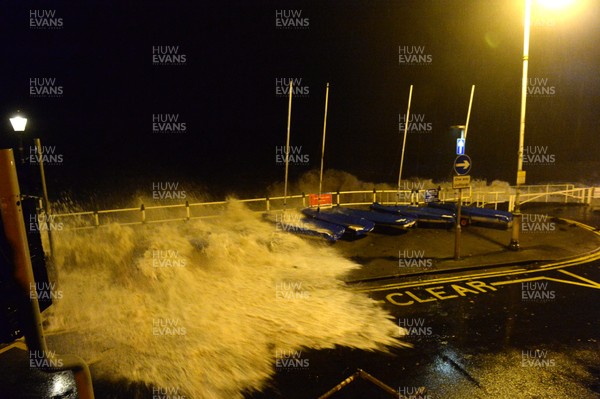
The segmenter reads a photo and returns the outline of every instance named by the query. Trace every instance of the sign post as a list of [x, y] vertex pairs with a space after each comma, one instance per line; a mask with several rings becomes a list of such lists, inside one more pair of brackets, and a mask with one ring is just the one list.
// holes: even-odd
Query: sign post
[[[460, 260], [460, 239], [462, 226], [461, 225], [462, 192], [463, 188], [468, 188], [470, 185], [470, 175], [467, 175], [471, 168], [472, 164], [471, 158], [467, 154], [462, 154], [457, 156], [454, 162], [454, 170], [457, 175], [453, 177], [453, 188], [459, 190], [459, 193], [457, 205], [457, 210], [455, 230], [454, 260]], [[458, 151], [458, 145], [457, 147], [457, 153]]]
[[457, 206], [457, 219], [455, 229], [455, 239], [454, 256], [454, 260], [460, 260], [460, 239], [462, 226], [461, 225], [461, 216], [462, 194], [462, 188], [459, 188], [459, 196]]

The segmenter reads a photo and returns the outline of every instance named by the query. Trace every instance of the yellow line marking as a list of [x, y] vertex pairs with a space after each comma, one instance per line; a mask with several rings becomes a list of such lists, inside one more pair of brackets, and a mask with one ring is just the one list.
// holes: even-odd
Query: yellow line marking
[[441, 284], [462, 281], [479, 278], [489, 278], [532, 273], [541, 272], [558, 269], [562, 267], [568, 267], [577, 265], [589, 261], [600, 259], [600, 252], [591, 256], [586, 256], [581, 258], [560, 262], [550, 263], [539, 269], [529, 270], [521, 268], [514, 270], [499, 272], [490, 272], [435, 279], [417, 283], [413, 282], [402, 283], [368, 288], [357, 289], [358, 292], [370, 292], [392, 290], [402, 288], [408, 288], [436, 284]]
[[[390, 284], [369, 288], [358, 288], [354, 290], [357, 292], [369, 292], [386, 291], [403, 288], [409, 288], [437, 284], [441, 284], [468, 280], [478, 278], [484, 278], [501, 277], [515, 275], [541, 272], [579, 265], [583, 263], [600, 259], [600, 250], [596, 252], [582, 256], [578, 258], [555, 262], [548, 263], [535, 270], [529, 270], [521, 268], [514, 270], [498, 272], [487, 272], [483, 273], [434, 279], [422, 282], [411, 282]], [[566, 221], [587, 229], [600, 236], [599, 231], [592, 227], [579, 222], [563, 219]], [[510, 267], [509, 263], [506, 267]]]
[[582, 286], [587, 288], [591, 288], [600, 289], [600, 286], [599, 286], [595, 284], [589, 285], [591, 284], [586, 284], [573, 281], [560, 279], [554, 278], [547, 278], [547, 280], [564, 283], [574, 285]]
[[22, 339], [16, 341], [1, 349], [0, 350], [0, 354], [4, 353], [14, 348], [20, 349], [26, 351], [27, 351], [27, 347], [24, 341]]
[[600, 288], [600, 283], [593, 281], [565, 270], [560, 270], [558, 271], [568, 275], [569, 275], [583, 281], [585, 281], [589, 283], [597, 288]]
[[[359, 288], [355, 291], [363, 291], [367, 292], [372, 291], [380, 291], [388, 289], [400, 288], [405, 287], [413, 287], [417, 286], [458, 281], [462, 281], [474, 277], [481, 277], [488, 276], [493, 277], [501, 272], [489, 272], [465, 276], [459, 276], [449, 277], [434, 279], [417, 283], [415, 282], [398, 283], [379, 286], [372, 288]], [[526, 270], [521, 268], [517, 270]]]
[[524, 278], [524, 279], [513, 280], [494, 282], [490, 283], [491, 285], [498, 286], [511, 284], [515, 284], [519, 283], [532, 281], [543, 280], [547, 279], [547, 277], [543, 276], [539, 276], [541, 277]]
[[[498, 272], [498, 271], [473, 274], [466, 276], [460, 276], [440, 278], [427, 281], [420, 284], [412, 282], [387, 284], [376, 287], [376, 289], [357, 289], [357, 291], [363, 291], [384, 290], [387, 288], [398, 288], [406, 286], [409, 287], [420, 285], [425, 285], [431, 283], [458, 281], [471, 278], [487, 278], [497, 276], [501, 276], [524, 273], [537, 272], [542, 270], [529, 270], [520, 268], [508, 271]], [[579, 264], [583, 261], [591, 261], [600, 259], [600, 252], [590, 254], [577, 258], [564, 261], [549, 263], [539, 267], [542, 269], [547, 269], [549, 270], [567, 266], [571, 266]], [[510, 268], [510, 263], [505, 266]]]
[[587, 225], [583, 223], [573, 220], [561, 218], [563, 220], [564, 220], [569, 223], [574, 224], [581, 228], [583, 228], [592, 232], [598, 235], [600, 235], [600, 230], [599, 230], [592, 226]]
[[592, 282], [594, 284], [586, 284], [574, 281], [560, 279], [544, 276], [536, 277], [522, 279], [497, 282], [490, 283], [490, 285], [497, 286], [527, 282], [532, 281], [545, 280], [563, 283], [585, 287], [590, 288], [600, 289], [600, 284]]

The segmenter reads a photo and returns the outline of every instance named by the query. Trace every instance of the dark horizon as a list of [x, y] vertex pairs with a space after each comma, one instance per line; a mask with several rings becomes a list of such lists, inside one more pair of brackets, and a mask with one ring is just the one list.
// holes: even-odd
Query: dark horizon
[[[276, 147], [286, 144], [287, 98], [278, 94], [282, 79], [294, 78], [305, 91], [293, 99], [291, 145], [309, 160], [290, 167], [290, 179], [319, 167], [325, 85], [330, 83], [325, 166], [353, 174], [363, 181], [396, 183], [403, 134], [399, 130], [399, 115], [406, 112], [409, 85], [414, 85], [411, 114], [422, 121], [422, 131], [409, 133], [403, 176], [450, 180], [455, 148], [449, 126], [464, 123], [472, 84], [477, 85], [466, 148], [473, 161], [472, 178], [514, 182], [517, 164], [523, 23], [521, 2], [457, 1], [449, 2], [432, 1], [278, 2], [231, 2], [204, 4], [189, 2], [145, 2], [144, 6], [105, 2], [78, 3], [72, 2], [7, 2], [3, 19], [6, 56], [3, 65], [2, 148], [15, 147], [17, 141], [7, 119], [19, 108], [29, 119], [25, 138], [37, 137], [64, 157], [62, 163], [46, 168], [52, 194], [63, 191], [82, 192], [95, 189], [104, 194], [110, 185], [120, 187], [120, 192], [135, 191], [154, 181], [194, 181], [210, 190], [232, 192], [283, 180], [283, 167], [276, 162]], [[529, 184], [557, 181], [598, 182], [600, 145], [598, 141], [600, 78], [597, 73], [600, 54], [595, 42], [600, 33], [600, 4], [586, 0], [574, 14], [534, 14], [531, 37], [529, 78], [536, 89], [528, 99], [525, 145], [532, 151], [545, 150], [554, 160], [526, 166]], [[184, 133], [153, 133], [153, 120], [158, 115], [185, 123]], [[182, 65], [155, 65], [153, 55], [176, 49]], [[400, 49], [421, 51], [425, 58], [415, 65], [400, 64]], [[31, 87], [52, 87], [62, 87], [59, 97], [34, 97]], [[31, 16], [40, 21], [62, 18], [59, 29], [31, 28]], [[276, 26], [278, 19], [299, 24], [290, 30]]]

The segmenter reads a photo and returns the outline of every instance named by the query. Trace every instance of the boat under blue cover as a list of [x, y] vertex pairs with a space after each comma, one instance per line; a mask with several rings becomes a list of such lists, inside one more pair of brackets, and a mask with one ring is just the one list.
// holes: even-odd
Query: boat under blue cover
[[292, 216], [282, 216], [282, 214], [268, 213], [263, 215], [263, 217], [272, 223], [276, 224], [276, 229], [279, 231], [283, 231], [295, 234], [323, 238], [329, 241], [334, 242], [340, 239], [346, 231], [345, 227], [341, 225], [303, 216], [299, 214]]
[[455, 223], [455, 216], [454, 212], [449, 211], [442, 209], [438, 209], [431, 207], [421, 207], [409, 205], [384, 205], [377, 203], [373, 203], [370, 207], [373, 211], [404, 215], [416, 218], [418, 222], [444, 224], [449, 225]]
[[[510, 225], [513, 220], [513, 214], [510, 212], [486, 208], [482, 208], [470, 206], [461, 206], [461, 218], [465, 218], [472, 221], [487, 223], [494, 223]], [[457, 211], [457, 204], [453, 202], [444, 203], [438, 202], [432, 202], [427, 205], [434, 209], [444, 209], [456, 213]]]
[[363, 235], [373, 230], [375, 226], [375, 223], [369, 220], [359, 217], [336, 212], [331, 208], [322, 209], [310, 208], [304, 208], [301, 212], [310, 218], [313, 218], [317, 220], [335, 224], [345, 227], [346, 231], [358, 235]]
[[342, 237], [346, 230], [344, 226], [328, 222], [321, 220], [306, 217], [306, 218], [301, 219], [301, 222], [306, 225], [306, 229], [302, 229], [296, 233], [299, 234], [319, 236], [328, 240], [329, 241], [337, 241]]
[[393, 226], [406, 229], [416, 225], [416, 218], [404, 215], [356, 209], [340, 207], [337, 207], [333, 210], [338, 213], [359, 217], [372, 221], [377, 225], [388, 226]]

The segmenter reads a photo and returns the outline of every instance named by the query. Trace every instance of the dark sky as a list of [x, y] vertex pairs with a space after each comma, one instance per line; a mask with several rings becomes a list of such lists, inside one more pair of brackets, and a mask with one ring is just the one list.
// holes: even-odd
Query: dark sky
[[[7, 118], [18, 108], [30, 118], [25, 142], [36, 136], [63, 156], [63, 162], [47, 170], [52, 190], [102, 190], [112, 185], [128, 191], [153, 181], [193, 181], [221, 192], [255, 188], [257, 192], [283, 176], [283, 167], [275, 163], [275, 148], [285, 143], [288, 98], [276, 96], [276, 78], [300, 78], [309, 95], [293, 98], [291, 145], [302, 147], [310, 162], [290, 168], [292, 178], [319, 166], [325, 86], [330, 81], [326, 167], [349, 171], [363, 180], [394, 183], [397, 179], [401, 141], [398, 116], [406, 110], [409, 85], [414, 85], [411, 113], [421, 116], [428, 128], [408, 134], [405, 175], [449, 180], [455, 148], [449, 126], [465, 122], [471, 84], [476, 86], [467, 150], [474, 162], [472, 177], [514, 181], [517, 161], [524, 0], [270, 1], [121, 1], [51, 2], [4, 1], [0, 19], [2, 45], [0, 115], [5, 115], [0, 140], [1, 147], [15, 146], [16, 140]], [[529, 78], [537, 78], [546, 94], [529, 97], [525, 146], [544, 147], [556, 158], [554, 164], [526, 166], [529, 183], [556, 181], [598, 179], [600, 107], [600, 1], [580, 0], [572, 12], [547, 13], [534, 2]], [[186, 132], [176, 134], [152, 132], [152, 114], [173, 114], [186, 124]], [[153, 65], [153, 46], [177, 46], [186, 59], [183, 65]], [[31, 97], [31, 78], [51, 78], [64, 91], [60, 97]], [[432, 62], [406, 66], [399, 63], [399, 46], [419, 46]], [[291, 10], [308, 19], [302, 29], [277, 29], [276, 10]], [[40, 21], [61, 18], [60, 29], [33, 29], [30, 18], [32, 9]]]

